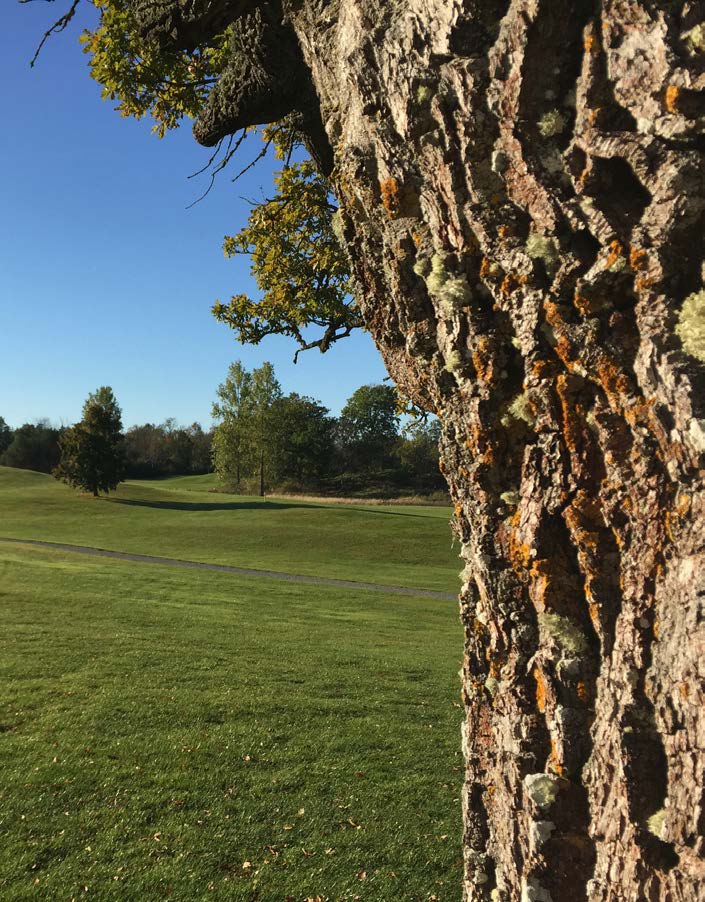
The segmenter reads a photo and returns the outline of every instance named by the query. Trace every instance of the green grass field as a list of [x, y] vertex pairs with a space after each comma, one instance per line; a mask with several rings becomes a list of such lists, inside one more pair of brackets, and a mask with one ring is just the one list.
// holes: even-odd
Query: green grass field
[[[0, 544], [0, 899], [231, 900], [457, 900], [460, 896], [460, 783], [458, 683], [461, 643], [455, 603], [380, 592], [309, 586], [257, 578], [95, 558], [21, 545]], [[319, 507], [221, 506], [211, 495], [164, 483], [125, 486], [117, 501], [93, 502], [38, 474], [0, 469], [0, 534], [189, 558], [452, 590], [457, 565], [449, 548], [446, 512], [406, 518]], [[428, 573], [408, 549], [429, 554]], [[401, 546], [408, 550], [395, 567], [389, 562]], [[338, 549], [335, 528], [351, 547]], [[397, 546], [395, 529], [404, 530], [405, 540]], [[267, 548], [273, 534], [281, 544]]]
[[458, 587], [459, 560], [451, 547], [450, 508], [428, 507], [359, 506], [261, 500], [256, 498], [218, 494], [197, 489], [211, 486], [208, 476], [124, 483], [114, 495], [99, 499], [83, 496], [45, 474], [0, 467], [0, 536], [37, 539], [123, 551], [263, 569], [455, 592]]

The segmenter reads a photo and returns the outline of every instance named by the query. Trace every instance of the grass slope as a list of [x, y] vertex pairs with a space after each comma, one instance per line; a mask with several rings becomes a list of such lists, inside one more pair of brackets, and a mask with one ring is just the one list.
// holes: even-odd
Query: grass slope
[[[354, 592], [95, 559], [42, 549], [2, 545], [0, 553], [0, 893], [3, 902], [28, 899], [223, 900], [457, 900], [460, 894], [459, 721], [456, 699], [460, 641], [455, 604], [372, 592]], [[129, 486], [123, 499], [151, 499], [147, 505], [87, 502], [40, 476], [2, 472], [2, 531], [58, 540], [129, 546], [144, 552], [175, 553], [194, 558], [246, 554], [247, 530], [269, 529], [292, 547], [290, 563], [315, 568], [339, 552], [333, 534], [324, 549], [310, 550], [327, 530], [313, 526], [311, 510], [199, 509], [153, 507], [166, 493]], [[424, 545], [436, 520], [353, 516], [350, 523], [324, 508], [315, 514], [348, 537], [359, 523], [371, 534], [341, 557], [348, 572], [377, 542], [383, 559], [398, 550], [383, 544], [405, 529], [406, 547]], [[375, 559], [363, 576], [420, 579], [409, 563], [389, 570]], [[264, 545], [259, 558], [269, 567], [286, 558], [265, 557]], [[440, 551], [434, 566], [442, 573]]]
[[180, 477], [165, 480], [128, 482], [108, 498], [95, 499], [79, 494], [45, 474], [0, 467], [0, 535], [77, 544], [108, 549], [304, 574], [448, 591], [458, 590], [458, 554], [452, 550], [448, 508], [428, 507], [358, 506], [281, 501], [264, 502], [259, 499], [215, 494], [198, 490], [209, 482], [202, 477]]

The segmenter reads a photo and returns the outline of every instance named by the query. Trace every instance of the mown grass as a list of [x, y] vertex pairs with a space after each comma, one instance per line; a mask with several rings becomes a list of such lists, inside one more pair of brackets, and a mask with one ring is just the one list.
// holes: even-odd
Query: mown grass
[[[0, 545], [0, 898], [5, 902], [28, 899], [185, 900], [456, 900], [460, 897], [459, 722], [456, 691], [460, 644], [455, 603], [381, 593], [312, 587], [230, 575], [97, 559], [20, 545]], [[39, 476], [35, 495], [52, 509], [28, 512], [24, 530], [63, 541], [93, 538], [124, 510], [136, 523], [139, 551], [164, 553], [164, 545], [155, 547], [161, 510], [146, 509], [156, 519], [140, 522], [141, 507], [85, 503], [97, 513], [91, 527], [82, 526], [63, 490], [48, 492]], [[20, 509], [13, 509], [11, 528], [3, 517], [2, 532], [17, 533], [23, 526]], [[191, 515], [182, 509], [168, 514], [169, 528]], [[200, 558], [208, 544], [197, 544], [185, 556]], [[129, 518], [121, 535], [127, 542]]]
[[0, 536], [39, 539], [123, 551], [303, 574], [456, 592], [458, 567], [457, 551], [452, 550], [448, 508], [318, 504], [223, 495], [197, 489], [210, 484], [201, 477], [185, 477], [168, 480], [127, 482], [111, 497], [96, 499], [80, 494], [44, 474], [0, 467]]

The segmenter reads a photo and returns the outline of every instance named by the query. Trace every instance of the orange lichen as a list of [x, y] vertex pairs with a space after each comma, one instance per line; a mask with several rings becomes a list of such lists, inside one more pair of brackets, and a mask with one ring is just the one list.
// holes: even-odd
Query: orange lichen
[[542, 673], [538, 668], [534, 668], [532, 674], [536, 682], [536, 702], [538, 710], [541, 714], [545, 713], [547, 697], [546, 688], [546, 684]]
[[560, 754], [555, 742], [555, 740], [551, 739], [550, 758], [549, 765], [554, 772], [559, 776], [563, 776], [565, 770], [560, 761]]
[[629, 253], [629, 260], [631, 267], [635, 270], [641, 270], [647, 267], [648, 263], [648, 253], [646, 250], [635, 247], [631, 247]]
[[537, 559], [532, 562], [529, 571], [529, 576], [532, 580], [531, 593], [531, 598], [534, 605], [538, 612], [542, 612], [547, 608], [546, 599], [548, 591], [551, 586], [551, 568], [548, 559]]
[[392, 218], [397, 215], [400, 207], [401, 194], [398, 182], [394, 178], [390, 178], [380, 183], [380, 188], [382, 204], [388, 215]]
[[598, 295], [587, 296], [579, 293], [576, 289], [573, 301], [575, 307], [583, 316], [591, 316], [602, 310], [605, 306], [605, 299]]
[[574, 394], [570, 389], [568, 376], [561, 374], [556, 381], [556, 390], [561, 404], [563, 423], [563, 434], [567, 447], [572, 451], [576, 451], [582, 443], [583, 433], [582, 423], [579, 414], [581, 407], [575, 403]]
[[472, 359], [478, 380], [488, 384], [494, 383], [494, 358], [491, 340], [486, 336], [481, 336], [478, 340], [475, 349], [472, 353]]
[[584, 42], [584, 48], [587, 53], [596, 54], [599, 50], [599, 43], [597, 38], [595, 34], [590, 33], [585, 36]]
[[623, 245], [616, 239], [610, 243], [609, 248], [610, 252], [605, 263], [605, 268], [609, 269], [623, 257]]
[[655, 285], [658, 279], [651, 277], [641, 276], [635, 279], [635, 287], [637, 291], [647, 290]]
[[532, 364], [531, 371], [532, 375], [538, 379], [549, 378], [554, 374], [554, 366], [549, 362], [545, 360], [537, 360]]
[[491, 281], [497, 278], [497, 275], [493, 274], [493, 270], [496, 266], [486, 257], [482, 257], [479, 273], [480, 279]]
[[510, 295], [518, 288], [528, 282], [528, 276], [524, 275], [518, 275], [514, 273], [509, 273], [504, 279], [500, 287], [500, 291], [505, 297]]
[[676, 113], [679, 112], [678, 107], [678, 101], [682, 89], [675, 85], [669, 85], [666, 90], [665, 95], [665, 105], [668, 111], [672, 113]]
[[676, 511], [680, 517], [681, 516], [688, 512], [691, 506], [691, 498], [687, 493], [682, 493], [678, 495], [676, 502]]
[[456, 517], [460, 516], [462, 512], [462, 505], [458, 502], [456, 502], [454, 506], [454, 512]]
[[506, 224], [502, 225], [498, 228], [498, 233], [501, 239], [505, 239], [514, 235], [514, 231], [511, 225]]
[[613, 409], [621, 410], [630, 387], [629, 379], [621, 368], [606, 354], [602, 354], [596, 369], [601, 384]]
[[600, 605], [594, 602], [590, 602], [588, 606], [588, 611], [592, 624], [598, 632], [601, 626], [600, 611]]

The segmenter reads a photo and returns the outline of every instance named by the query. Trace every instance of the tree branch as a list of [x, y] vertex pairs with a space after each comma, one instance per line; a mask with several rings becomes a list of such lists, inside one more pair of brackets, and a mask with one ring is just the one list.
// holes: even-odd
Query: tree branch
[[[40, 42], [30, 63], [30, 67], [33, 67], [44, 45], [51, 35], [62, 32], [68, 25], [74, 16], [80, 0], [73, 0], [72, 4], [65, 14], [60, 17], [44, 34]], [[29, 2], [29, 0], [21, 0], [21, 2]], [[54, 0], [47, 0], [47, 2], [54, 2]]]

